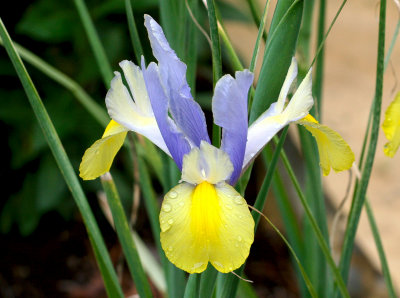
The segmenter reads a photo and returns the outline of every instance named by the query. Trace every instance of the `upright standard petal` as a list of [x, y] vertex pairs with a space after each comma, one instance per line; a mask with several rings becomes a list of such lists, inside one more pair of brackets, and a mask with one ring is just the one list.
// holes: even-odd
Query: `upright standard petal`
[[84, 180], [91, 180], [95, 179], [109, 171], [115, 156], [123, 144], [128, 130], [113, 120], [111, 120], [106, 129], [101, 139], [96, 141], [93, 145], [86, 150], [82, 159], [79, 170], [80, 172], [80, 177]]
[[[265, 112], [249, 127], [245, 155], [243, 165], [244, 170], [249, 164], [258, 154], [262, 149], [280, 129], [292, 122], [296, 121], [306, 116], [313, 105], [311, 69], [310, 70], [304, 79], [286, 107], [283, 111], [277, 106], [282, 104], [282, 99], [275, 103], [271, 104], [270, 108]], [[292, 80], [292, 73], [294, 73], [294, 67], [292, 63], [283, 87], [283, 88], [288, 90], [289, 86], [289, 81]], [[281, 91], [281, 95], [288, 92], [284, 91]]]
[[182, 178], [181, 180], [195, 185], [199, 184], [204, 181], [206, 181], [212, 184], [217, 184], [229, 180], [234, 169], [231, 161], [228, 155], [223, 150], [219, 149], [204, 141], [202, 141], [199, 149], [196, 147], [191, 150], [190, 153], [185, 155], [183, 159]]
[[[111, 87], [106, 96], [106, 104], [110, 117], [125, 127], [146, 137], [161, 149], [169, 155], [170, 155], [169, 151], [162, 137], [155, 118], [154, 115], [147, 110], [142, 110], [133, 100], [128, 90], [123, 83], [121, 73], [115, 72], [115, 76], [111, 82]], [[127, 80], [132, 87], [139, 83], [143, 85], [139, 87], [137, 86], [135, 95], [138, 99], [139, 96], [147, 96], [146, 86], [144, 84], [142, 72], [137, 70], [135, 72], [128, 75]], [[148, 99], [140, 99], [139, 101], [143, 102]], [[125, 67], [124, 67], [127, 72], [126, 65]], [[131, 78], [135, 76], [135, 79]]]
[[143, 75], [155, 118], [164, 141], [172, 157], [180, 170], [182, 170], [182, 160], [184, 155], [190, 152], [191, 147], [182, 132], [179, 131], [172, 120], [168, 117], [168, 98], [162, 84], [157, 65], [154, 62], [149, 64], [148, 68], [146, 70], [143, 61], [142, 63]]
[[174, 51], [170, 47], [162, 29], [156, 21], [149, 16], [145, 14], [145, 25], [148, 31], [149, 39], [152, 47], [153, 53], [159, 63], [159, 72], [169, 103], [169, 107], [172, 115], [178, 127], [196, 146], [200, 146], [200, 142], [203, 140], [210, 142], [206, 125], [205, 117], [199, 105], [193, 100], [189, 86], [186, 80], [186, 65], [179, 59]]
[[308, 115], [297, 123], [303, 125], [315, 138], [317, 143], [320, 159], [320, 163], [324, 176], [329, 174], [331, 167], [337, 172], [350, 169], [355, 159], [354, 154], [349, 146], [337, 132], [324, 125], [318, 123], [311, 115]]
[[235, 79], [229, 75], [224, 76], [216, 83], [214, 94], [212, 101], [212, 109], [215, 123], [223, 128], [221, 149], [228, 153], [232, 162], [234, 169], [229, 182], [233, 185], [239, 177], [242, 170], [242, 166], [244, 157], [247, 138], [248, 125], [247, 110], [247, 95], [254, 78], [253, 74], [247, 70], [242, 71], [237, 71], [235, 75]]
[[384, 148], [384, 152], [387, 156], [392, 157], [394, 156], [398, 149], [400, 144], [400, 91], [391, 103], [387, 109], [385, 113], [385, 118], [382, 125], [382, 128], [387, 139], [388, 139], [388, 143], [385, 144]]
[[235, 191], [233, 187], [225, 183], [219, 186], [215, 186], [207, 182], [203, 182], [195, 187], [187, 183], [182, 183], [175, 187], [165, 196], [160, 213], [161, 232], [160, 237], [161, 243], [168, 259], [179, 268], [191, 273], [199, 273], [205, 270], [209, 261], [218, 271], [225, 273], [233, 271], [242, 265], [248, 256], [251, 245], [254, 239], [254, 222], [244, 199]]
[[295, 58], [296, 57], [293, 57], [284, 82], [281, 89], [275, 108], [277, 113], [281, 113], [283, 110], [285, 102], [286, 99], [291, 86], [292, 86], [293, 82], [297, 76], [298, 71], [297, 68], [297, 62]]

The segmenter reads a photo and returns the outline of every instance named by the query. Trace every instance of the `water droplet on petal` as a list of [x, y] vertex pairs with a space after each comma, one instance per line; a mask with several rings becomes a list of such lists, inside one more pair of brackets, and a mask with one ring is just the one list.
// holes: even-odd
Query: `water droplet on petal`
[[182, 206], [180, 207], [184, 206], [184, 202], [182, 200], [180, 203], [179, 201], [179, 206]]
[[161, 227], [161, 231], [164, 232], [168, 231], [171, 227], [168, 223], [164, 223], [166, 224], [162, 224]]
[[172, 225], [174, 222], [174, 220], [173, 219], [169, 219], [168, 222], [168, 224]]
[[170, 204], [166, 203], [164, 203], [162, 207], [162, 210], [165, 212], [170, 212], [171, 210], [172, 209]]
[[231, 267], [229, 267], [229, 271], [233, 271], [233, 268]]
[[232, 206], [228, 204], [225, 205], [227, 209], [232, 210]]
[[235, 203], [239, 205], [242, 205], [243, 203], [243, 201], [241, 197], [240, 196], [236, 196], [236, 198], [234, 200]]
[[169, 246], [168, 249], [168, 251], [172, 252], [173, 250], [172, 246]]
[[237, 238], [240, 243], [242, 241], [242, 237], [240, 236], [237, 237]]
[[177, 198], [178, 195], [176, 191], [170, 191], [168, 195], [171, 199]]

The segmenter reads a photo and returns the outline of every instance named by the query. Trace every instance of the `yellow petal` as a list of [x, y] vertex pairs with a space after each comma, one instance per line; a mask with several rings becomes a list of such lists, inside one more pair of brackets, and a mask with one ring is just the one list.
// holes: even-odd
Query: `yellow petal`
[[320, 164], [324, 176], [328, 175], [331, 167], [337, 172], [347, 170], [351, 167], [355, 159], [354, 154], [349, 146], [337, 132], [324, 125], [318, 123], [311, 115], [308, 115], [298, 122], [298, 124], [304, 125], [307, 130], [310, 131], [315, 138], [317, 143], [320, 159]]
[[397, 151], [400, 144], [400, 91], [393, 101], [389, 106], [385, 113], [385, 118], [382, 127], [385, 135], [389, 142], [385, 144], [384, 149], [384, 153], [388, 156], [392, 158]]
[[106, 129], [101, 139], [96, 141], [91, 147], [86, 150], [82, 159], [79, 170], [80, 172], [80, 177], [85, 180], [92, 180], [109, 171], [115, 156], [121, 147], [125, 139], [127, 132], [126, 128], [123, 127], [113, 120], [111, 120]]
[[179, 268], [190, 273], [199, 273], [205, 270], [209, 261], [220, 272], [226, 273], [236, 269], [244, 263], [249, 253], [250, 247], [254, 239], [254, 222], [244, 199], [229, 185], [221, 182], [221, 185], [215, 186], [207, 182], [203, 182], [196, 186], [186, 183], [179, 184], [175, 187], [165, 196], [160, 214], [161, 233], [160, 237], [162, 246], [168, 259]]

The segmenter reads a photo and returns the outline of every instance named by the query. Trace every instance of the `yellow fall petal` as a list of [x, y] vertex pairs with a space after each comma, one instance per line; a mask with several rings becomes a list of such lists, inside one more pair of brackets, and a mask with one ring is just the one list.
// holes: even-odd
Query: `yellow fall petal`
[[199, 273], [205, 270], [209, 261], [220, 272], [226, 273], [236, 269], [242, 265], [248, 256], [251, 245], [254, 239], [254, 222], [244, 199], [230, 185], [223, 183], [216, 186], [205, 181], [196, 186], [186, 183], [182, 183], [173, 188], [165, 197], [161, 208], [160, 217], [161, 232], [160, 237], [162, 246], [168, 259], [178, 267], [190, 273]]
[[338, 133], [327, 126], [320, 124], [309, 114], [305, 117], [297, 122], [304, 126], [315, 138], [317, 143], [320, 159], [320, 164], [324, 176], [329, 175], [331, 166], [336, 172], [347, 170], [351, 167], [355, 159], [354, 154], [349, 146]]
[[384, 149], [384, 153], [388, 156], [392, 158], [398, 149], [400, 144], [400, 91], [387, 109], [385, 113], [385, 118], [382, 127], [385, 135], [389, 142], [385, 144]]
[[102, 138], [98, 140], [89, 148], [85, 152], [79, 169], [81, 178], [85, 180], [92, 180], [109, 171], [115, 156], [123, 144], [128, 130], [113, 120], [112, 119], [106, 128]]

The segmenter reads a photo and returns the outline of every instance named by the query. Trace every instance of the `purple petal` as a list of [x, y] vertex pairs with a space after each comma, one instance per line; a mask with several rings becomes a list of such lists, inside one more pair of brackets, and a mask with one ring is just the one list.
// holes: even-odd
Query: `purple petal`
[[191, 148], [189, 143], [181, 132], [179, 132], [173, 121], [168, 116], [168, 99], [160, 79], [159, 70], [157, 66], [153, 61], [146, 70], [143, 59], [142, 58], [142, 69], [147, 91], [149, 96], [153, 111], [155, 117], [162, 136], [171, 155], [180, 170], [182, 170], [182, 166], [183, 156], [188, 153], [189, 153]]
[[239, 177], [241, 172], [246, 146], [248, 125], [247, 96], [250, 87], [253, 81], [254, 75], [248, 70], [235, 72], [236, 79], [229, 75], [225, 75], [218, 81], [216, 85], [212, 102], [212, 108], [215, 123], [223, 128], [222, 141], [221, 149], [228, 153], [234, 167], [234, 170], [229, 182], [233, 185]]
[[176, 54], [169, 45], [161, 28], [157, 22], [149, 16], [145, 14], [145, 25], [148, 31], [149, 39], [152, 47], [153, 53], [159, 63], [159, 71], [163, 85], [169, 101], [169, 107], [172, 115], [178, 127], [196, 146], [200, 146], [200, 142], [203, 140], [210, 142], [206, 125], [205, 117], [199, 105], [193, 100], [189, 86], [186, 80], [186, 65], [178, 58]]

